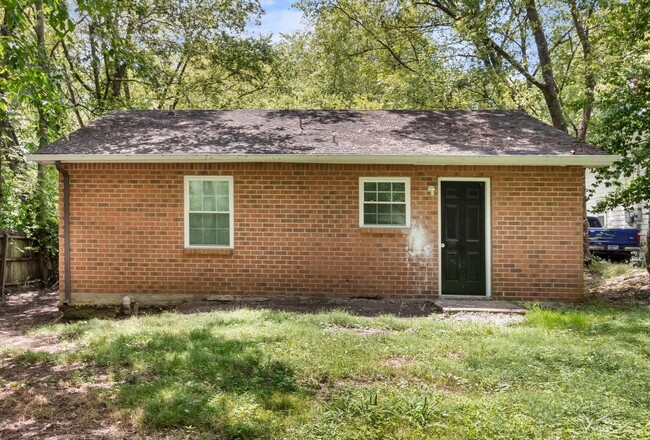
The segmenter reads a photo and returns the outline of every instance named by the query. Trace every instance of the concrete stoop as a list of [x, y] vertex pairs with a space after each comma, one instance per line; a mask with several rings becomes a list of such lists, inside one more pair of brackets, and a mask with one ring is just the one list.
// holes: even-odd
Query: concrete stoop
[[520, 314], [522, 315], [526, 313], [526, 309], [512, 302], [501, 300], [475, 299], [455, 299], [441, 298], [434, 301], [434, 305], [441, 313], [465, 313], [469, 312], [478, 313], [497, 313]]

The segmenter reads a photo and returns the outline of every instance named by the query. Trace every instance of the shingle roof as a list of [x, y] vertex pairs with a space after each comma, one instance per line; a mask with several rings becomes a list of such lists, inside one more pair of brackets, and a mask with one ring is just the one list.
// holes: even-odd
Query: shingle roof
[[36, 153], [37, 157], [55, 155], [206, 155], [338, 155], [403, 156], [526, 155], [562, 156], [579, 155], [606, 155], [602, 151], [591, 145], [577, 141], [570, 136], [520, 111], [507, 110], [453, 111], [336, 111], [314, 110], [260, 110], [188, 111], [129, 110], [112, 112], [71, 134], [69, 139], [62, 139], [43, 147]]

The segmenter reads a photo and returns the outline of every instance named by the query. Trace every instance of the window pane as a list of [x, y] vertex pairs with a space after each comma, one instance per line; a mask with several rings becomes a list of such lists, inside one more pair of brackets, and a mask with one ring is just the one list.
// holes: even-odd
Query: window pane
[[203, 195], [216, 195], [216, 183], [218, 182], [212, 181], [204, 181], [203, 184]]
[[377, 189], [377, 183], [375, 182], [365, 182], [364, 185], [364, 191], [376, 191]]
[[229, 222], [229, 214], [218, 214], [216, 215], [217, 223], [217, 228], [223, 229], [227, 229], [230, 227]]
[[405, 202], [405, 193], [403, 192], [396, 192], [398, 193], [393, 193], [393, 198], [391, 199], [395, 202]]
[[190, 228], [201, 228], [202, 226], [202, 214], [195, 214], [191, 213], [190, 212], [189, 217]]
[[371, 204], [367, 203], [365, 204], [364, 205], [364, 213], [368, 214], [377, 213], [377, 204]]
[[377, 193], [375, 192], [365, 192], [364, 195], [364, 201], [376, 201], [377, 199]]
[[229, 200], [228, 196], [220, 196], [217, 199], [216, 211], [229, 211]]
[[202, 229], [192, 229], [194, 228], [190, 229], [190, 245], [201, 245], [202, 243]]
[[373, 225], [377, 224], [377, 218], [376, 214], [365, 214], [364, 217], [364, 224], [369, 225]]
[[385, 191], [390, 192], [391, 190], [391, 183], [389, 182], [379, 182], [377, 185], [379, 191]]
[[392, 185], [392, 191], [395, 192], [404, 192], [405, 190], [405, 183], [401, 182], [393, 182]]
[[230, 245], [230, 235], [229, 230], [225, 230], [219, 229], [217, 232], [217, 243], [215, 244], [227, 246]]
[[202, 226], [205, 229], [216, 229], [217, 225], [217, 219], [215, 214], [202, 214], [203, 217]]
[[399, 215], [393, 214], [392, 219], [392, 224], [396, 225], [400, 225], [405, 226], [406, 224], [406, 217], [405, 215], [397, 214]]
[[198, 196], [202, 195], [203, 182], [199, 181], [190, 181], [189, 184], [190, 195], [193, 196]]
[[379, 192], [378, 195], [378, 200], [381, 201], [386, 202], [390, 202], [391, 200], [391, 193], [389, 192]]
[[393, 204], [392, 207], [392, 213], [395, 214], [405, 214], [406, 212], [406, 205], [402, 204]]
[[201, 211], [202, 209], [202, 196], [192, 195], [190, 197], [190, 211]]
[[216, 197], [214, 196], [204, 196], [203, 199], [203, 211], [215, 211], [216, 209]]
[[204, 229], [203, 232], [203, 244], [206, 245], [216, 245], [217, 243], [217, 230], [215, 229]]
[[216, 187], [217, 191], [216, 194], [223, 196], [228, 196], [229, 192], [229, 187], [228, 189], [229, 182], [225, 181], [220, 181], [216, 182]]
[[389, 204], [382, 204], [377, 206], [377, 212], [380, 214], [390, 214], [391, 212], [391, 205]]
[[376, 223], [383, 225], [388, 225], [392, 224], [391, 219], [391, 215], [389, 214], [382, 214], [378, 215], [378, 222]]

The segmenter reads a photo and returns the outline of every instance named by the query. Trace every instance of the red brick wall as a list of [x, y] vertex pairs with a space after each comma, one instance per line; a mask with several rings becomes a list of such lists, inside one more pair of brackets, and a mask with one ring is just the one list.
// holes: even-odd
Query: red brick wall
[[[72, 303], [118, 301], [126, 294], [161, 302], [160, 294], [283, 296], [357, 296], [374, 295], [408, 297], [437, 295], [438, 286], [437, 223], [438, 198], [427, 193], [427, 186], [438, 185], [438, 177], [487, 177], [491, 178], [492, 218], [492, 294], [496, 297], [537, 300], [579, 300], [582, 294], [582, 246], [583, 182], [581, 167], [519, 167], [287, 164], [244, 163], [240, 164], [66, 164], [71, 182], [71, 231]], [[184, 249], [183, 188], [185, 175], [230, 175], [234, 177], [235, 246], [233, 251]], [[411, 177], [411, 230], [365, 229], [358, 226], [358, 177], [396, 176]], [[429, 247], [409, 248], [409, 233], [424, 236]], [[61, 269], [63, 265], [63, 244], [61, 240]], [[64, 231], [61, 211], [61, 238]]]

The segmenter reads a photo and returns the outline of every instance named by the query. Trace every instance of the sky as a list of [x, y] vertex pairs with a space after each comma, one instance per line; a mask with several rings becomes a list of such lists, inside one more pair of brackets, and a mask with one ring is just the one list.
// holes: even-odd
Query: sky
[[296, 0], [260, 0], [260, 4], [265, 12], [261, 19], [261, 26], [252, 28], [251, 30], [265, 34], [273, 33], [273, 40], [277, 42], [280, 38], [280, 33], [288, 33], [306, 28], [302, 22], [302, 12], [295, 8], [290, 7]]

